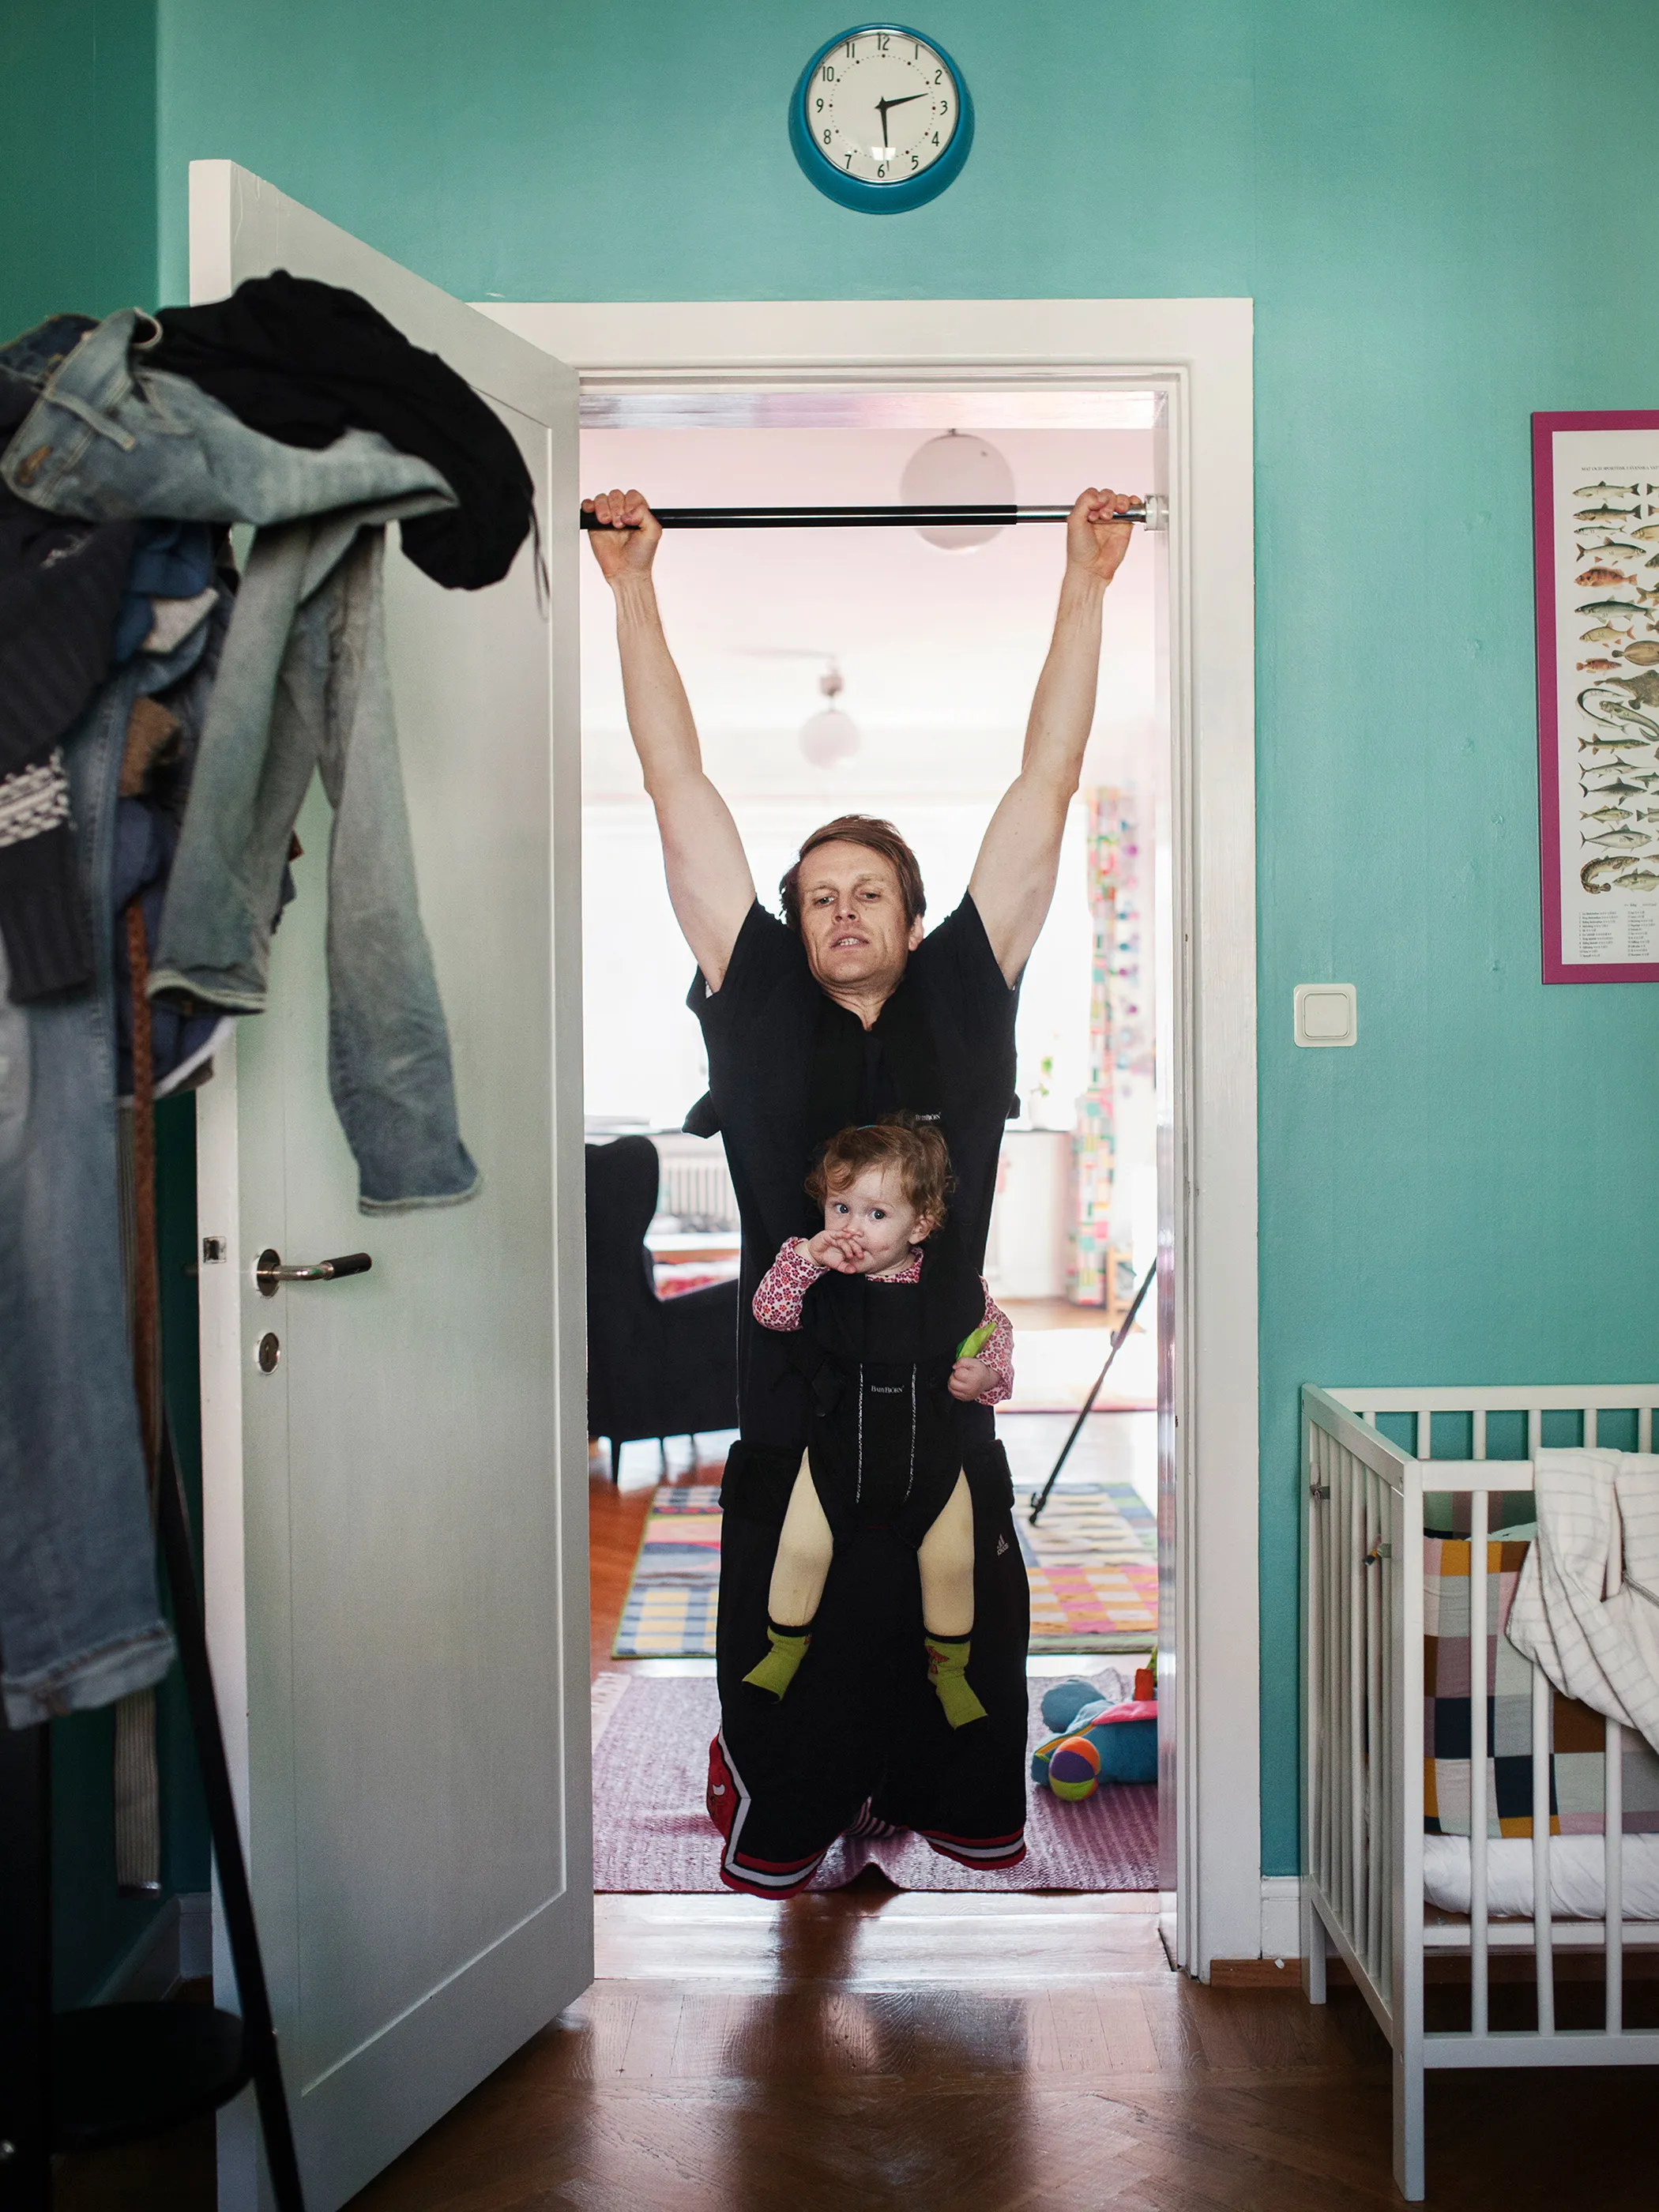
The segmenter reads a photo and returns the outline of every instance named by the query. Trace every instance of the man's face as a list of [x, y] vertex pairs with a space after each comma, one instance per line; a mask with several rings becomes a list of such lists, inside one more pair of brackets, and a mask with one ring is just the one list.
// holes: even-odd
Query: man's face
[[896, 872], [890, 861], [867, 847], [838, 840], [814, 848], [802, 865], [799, 881], [800, 927], [811, 971], [821, 984], [847, 988], [872, 984], [896, 987], [909, 954], [922, 942], [922, 921], [907, 922]]

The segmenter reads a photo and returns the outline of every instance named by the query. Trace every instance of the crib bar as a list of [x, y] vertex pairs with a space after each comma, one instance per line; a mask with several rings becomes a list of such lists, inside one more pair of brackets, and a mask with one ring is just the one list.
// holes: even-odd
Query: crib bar
[[1645, 1454], [1652, 1449], [1651, 1431], [1652, 1409], [1650, 1406], [1644, 1404], [1638, 1410], [1638, 1449]]
[[[1391, 1550], [1386, 1486], [1368, 1469], [1364, 1475], [1368, 1498], [1370, 1540], [1367, 1549], [1376, 1553], [1366, 1584], [1367, 1622], [1367, 1735], [1365, 1767], [1369, 1800], [1368, 1833], [1370, 1839], [1385, 1832], [1387, 1744], [1382, 1711], [1382, 1686], [1386, 1673], [1386, 1656], [1382, 1638], [1382, 1601]], [[1385, 1892], [1382, 1859], [1372, 1841], [1366, 1853], [1368, 1876], [1368, 1934], [1373, 1974], [1381, 1978], [1384, 1962]]]
[[1399, 1618], [1390, 1661], [1401, 1683], [1401, 1714], [1390, 1755], [1397, 1781], [1391, 1834], [1378, 1843], [1391, 1862], [1391, 1910], [1396, 1933], [1392, 1984], [1395, 2067], [1394, 2172], [1402, 2195], [1408, 2202], [1420, 2202], [1425, 2195], [1425, 2117], [1423, 2057], [1425, 1974], [1423, 1857], [1424, 1847], [1424, 1469], [1420, 1464], [1407, 1468], [1396, 1518], [1400, 1534], [1395, 1564]]
[[1471, 2032], [1483, 2036], [1489, 2029], [1487, 1738], [1489, 1710], [1487, 1663], [1488, 1632], [1488, 1496], [1481, 1491], [1472, 1495], [1470, 1547], [1470, 1833]]
[[1541, 1668], [1533, 1663], [1531, 1749], [1533, 1781], [1532, 1826], [1533, 1829], [1534, 1928], [1536, 1973], [1537, 2033], [1542, 2036], [1555, 2033], [1554, 2006], [1550, 1818], [1550, 1753], [1552, 1733], [1552, 1687]]
[[1342, 1573], [1347, 1607], [1346, 1711], [1348, 1865], [1347, 1910], [1350, 1926], [1363, 1953], [1364, 1943], [1364, 1703], [1365, 1673], [1364, 1644], [1365, 1565], [1364, 1494], [1358, 1471], [1350, 1461], [1344, 1486], [1346, 1505], [1346, 1531]]
[[1622, 1874], [1622, 1784], [1623, 1728], [1609, 1717], [1604, 1728], [1604, 1831], [1605, 2027], [1609, 2035], [1619, 2033], [1622, 2030], [1623, 1929]]
[[1318, 1877], [1332, 1901], [1340, 1910], [1340, 1878], [1336, 1863], [1336, 1774], [1344, 1731], [1336, 1704], [1341, 1676], [1335, 1660], [1343, 1604], [1332, 1569], [1336, 1537], [1336, 1443], [1322, 1431], [1315, 1431], [1318, 1446], [1318, 1474], [1325, 1497], [1318, 1506], [1318, 1573], [1321, 1577], [1321, 1630], [1322, 1633], [1322, 1698], [1320, 1719], [1326, 1735], [1318, 1760]]

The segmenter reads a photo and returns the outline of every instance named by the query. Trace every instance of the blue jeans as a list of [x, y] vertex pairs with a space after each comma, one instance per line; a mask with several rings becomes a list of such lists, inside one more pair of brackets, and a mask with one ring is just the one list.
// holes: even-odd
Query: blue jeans
[[418, 901], [386, 660], [381, 582], [385, 534], [350, 516], [263, 530], [255, 541], [225, 643], [161, 920], [150, 992], [244, 1013], [265, 1005], [270, 944], [294, 823], [315, 770], [335, 812], [328, 858], [329, 1082], [335, 1107], [360, 1170], [360, 1210], [368, 1213], [456, 1203], [476, 1194], [480, 1176], [459, 1136], [449, 1043]]
[[126, 1326], [118, 1212], [114, 1017], [108, 915], [121, 755], [133, 698], [178, 682], [202, 653], [200, 632], [163, 661], [143, 655], [109, 681], [64, 744], [82, 888], [94, 923], [98, 977], [94, 988], [17, 1008], [9, 1001], [0, 950], [0, 1692], [12, 1728], [104, 1705], [155, 1683], [169, 1668], [173, 1644], [159, 1607], [154, 1547]]
[[438, 471], [370, 432], [350, 430], [321, 452], [287, 447], [252, 429], [186, 379], [146, 368], [137, 310], [102, 322], [53, 371], [0, 463], [0, 477], [32, 504], [85, 520], [142, 516], [259, 524], [225, 644], [161, 926], [150, 990], [238, 1014], [264, 1006], [270, 939], [289, 836], [314, 769], [336, 811], [329, 863], [330, 1084], [337, 1110], [359, 1167], [361, 1209], [371, 1212], [458, 1203], [478, 1189], [479, 1175], [459, 1136], [448, 1039], [418, 902], [385, 652], [382, 597], [385, 522], [455, 503]]
[[251, 428], [185, 377], [143, 367], [144, 333], [156, 327], [136, 309], [108, 316], [51, 371], [36, 402], [6, 449], [0, 476], [17, 495], [49, 512], [92, 520], [130, 519], [269, 524], [407, 496], [409, 513], [426, 513], [457, 503], [444, 478], [428, 462], [396, 451], [376, 433], [353, 428], [321, 451], [289, 447]]

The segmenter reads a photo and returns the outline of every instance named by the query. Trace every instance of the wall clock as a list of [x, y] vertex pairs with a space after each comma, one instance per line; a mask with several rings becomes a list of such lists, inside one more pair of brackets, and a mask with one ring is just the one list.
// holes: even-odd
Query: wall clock
[[960, 70], [939, 44], [901, 25], [876, 22], [845, 31], [820, 48], [803, 70], [792, 97], [789, 120], [791, 145], [805, 173], [821, 191], [844, 206], [872, 213], [901, 212], [922, 205], [945, 190], [961, 170], [972, 143], [973, 105]]

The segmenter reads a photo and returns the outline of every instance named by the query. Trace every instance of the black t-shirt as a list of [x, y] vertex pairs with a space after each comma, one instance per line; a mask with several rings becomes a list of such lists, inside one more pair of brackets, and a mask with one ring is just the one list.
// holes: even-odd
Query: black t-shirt
[[1019, 991], [1005, 981], [971, 896], [910, 954], [903, 979], [870, 1030], [824, 994], [811, 973], [801, 938], [756, 902], [743, 923], [720, 990], [711, 994], [699, 973], [687, 1000], [702, 1026], [709, 1064], [710, 1102], [722, 1133], [743, 1227], [738, 1355], [742, 1433], [753, 1444], [799, 1446], [805, 1441], [808, 1401], [784, 1335], [764, 1329], [751, 1316], [752, 1293], [787, 1237], [817, 1232], [823, 1222], [803, 1188], [817, 1148], [840, 1128], [900, 1108], [939, 1121], [957, 1179], [947, 1233], [976, 1273], [982, 1268], [1002, 1133], [1015, 1087], [1014, 1029]]

